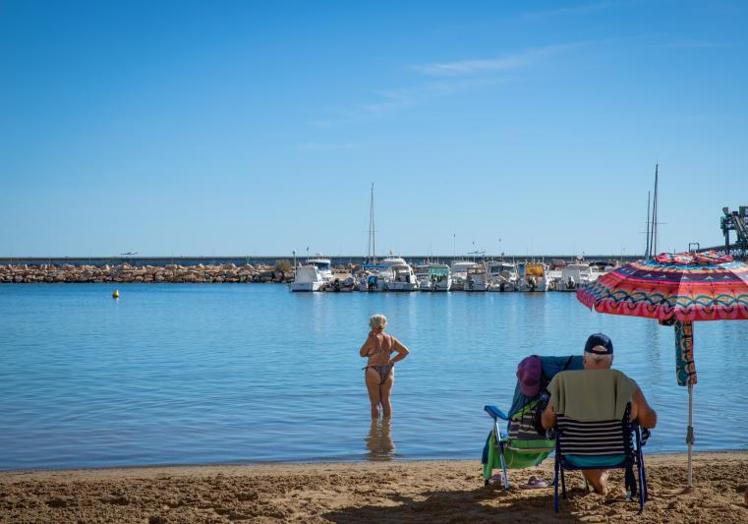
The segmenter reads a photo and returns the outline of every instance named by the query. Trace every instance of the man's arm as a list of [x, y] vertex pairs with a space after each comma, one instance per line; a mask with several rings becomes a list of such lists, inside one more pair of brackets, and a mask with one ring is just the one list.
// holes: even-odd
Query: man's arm
[[657, 422], [657, 414], [649, 405], [640, 389], [637, 387], [632, 396], [632, 419], [637, 420], [642, 427], [651, 429], [655, 427]]
[[550, 401], [544, 410], [541, 415], [541, 424], [543, 428], [547, 430], [554, 426], [556, 422], [556, 415], [552, 407]]

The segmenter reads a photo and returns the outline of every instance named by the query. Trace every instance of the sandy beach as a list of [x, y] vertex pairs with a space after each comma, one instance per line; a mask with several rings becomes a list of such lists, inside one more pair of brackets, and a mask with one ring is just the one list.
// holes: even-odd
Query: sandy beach
[[0, 522], [256, 522], [552, 522], [557, 520], [580, 522], [619, 522], [635, 518], [637, 522], [748, 522], [748, 511], [743, 496], [748, 480], [748, 452], [700, 453], [695, 458], [695, 493], [681, 494], [685, 481], [685, 455], [648, 456], [650, 499], [642, 516], [636, 516], [637, 503], [622, 500], [622, 476], [616, 471], [611, 477], [612, 493], [606, 497], [585, 493], [580, 475], [571, 472], [568, 484], [572, 490], [568, 501], [563, 501], [558, 517], [552, 512], [552, 488], [530, 490], [520, 488], [532, 474], [551, 480], [552, 460], [541, 467], [513, 472], [511, 478], [515, 487], [507, 493], [494, 486], [484, 487], [478, 461], [436, 461], [279, 465], [163, 467], [0, 473]]

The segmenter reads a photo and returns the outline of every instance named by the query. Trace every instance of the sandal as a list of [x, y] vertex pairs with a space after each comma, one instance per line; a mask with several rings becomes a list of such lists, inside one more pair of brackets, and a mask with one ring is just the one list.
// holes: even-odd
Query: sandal
[[531, 476], [528, 480], [527, 484], [521, 486], [525, 489], [540, 489], [549, 487], [549, 483], [544, 479], [533, 476]]

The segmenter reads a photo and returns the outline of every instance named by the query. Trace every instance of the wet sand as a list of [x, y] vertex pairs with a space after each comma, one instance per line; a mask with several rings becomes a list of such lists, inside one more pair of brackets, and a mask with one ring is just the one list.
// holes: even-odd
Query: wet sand
[[680, 494], [686, 480], [686, 455], [659, 455], [646, 458], [651, 497], [641, 517], [636, 515], [638, 504], [622, 500], [622, 477], [619, 471], [611, 475], [612, 494], [607, 497], [586, 493], [579, 473], [570, 473], [566, 485], [571, 488], [570, 499], [562, 502], [558, 517], [553, 513], [552, 488], [529, 490], [519, 487], [532, 475], [552, 479], [552, 460], [548, 460], [541, 468], [513, 471], [510, 478], [515, 487], [507, 493], [495, 486], [484, 487], [478, 461], [421, 461], [331, 464], [163, 467], [0, 473], [0, 522], [142, 522], [157, 523], [186, 522], [529, 522], [623, 522], [634, 518], [638, 522], [748, 522], [748, 511], [743, 494], [748, 483], [748, 451], [697, 454], [695, 460], [695, 493]]

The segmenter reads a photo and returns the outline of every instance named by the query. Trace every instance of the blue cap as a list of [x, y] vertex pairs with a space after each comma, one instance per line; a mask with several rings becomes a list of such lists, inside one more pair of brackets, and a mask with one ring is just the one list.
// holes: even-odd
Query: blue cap
[[590, 335], [585, 344], [584, 352], [589, 353], [603, 355], [613, 355], [613, 343], [609, 337], [601, 333], [596, 333], [591, 335]]

